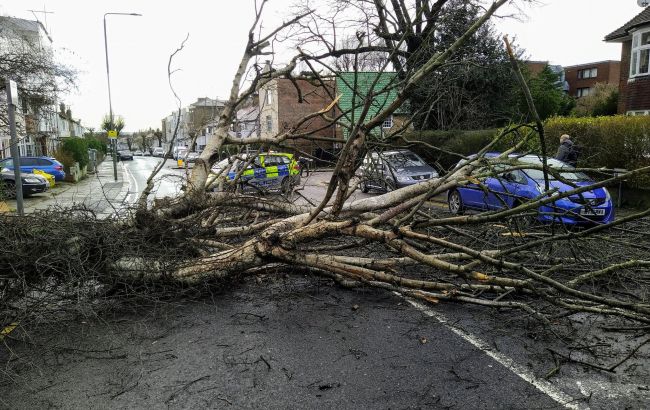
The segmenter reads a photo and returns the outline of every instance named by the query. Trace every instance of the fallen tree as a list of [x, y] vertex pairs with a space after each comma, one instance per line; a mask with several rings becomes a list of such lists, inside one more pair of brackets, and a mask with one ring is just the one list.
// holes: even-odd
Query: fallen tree
[[[369, 46], [360, 41], [358, 48], [341, 50], [329, 45], [324, 52], [308, 52], [305, 46], [283, 67], [263, 71], [257, 65], [277, 36], [305, 25], [303, 20], [315, 18], [315, 10], [307, 10], [266, 34], [258, 35], [265, 0], [258, 9], [224, 109], [215, 131], [192, 171], [184, 196], [148, 203], [151, 184], [132, 215], [125, 219], [98, 221], [86, 210], [69, 210], [61, 215], [46, 213], [25, 218], [3, 217], [2, 232], [3, 298], [7, 317], [28, 311], [25, 296], [57, 294], [60, 285], [73, 283], [92, 297], [104, 296], [123, 288], [145, 290], [164, 285], [178, 288], [216, 282], [222, 283], [262, 272], [301, 271], [325, 276], [346, 287], [369, 286], [396, 292], [432, 303], [446, 301], [522, 310], [545, 324], [557, 316], [581, 312], [650, 323], [647, 285], [649, 209], [624, 216], [609, 224], [576, 231], [562, 224], [542, 225], [523, 223], [537, 217], [540, 206], [650, 172], [648, 167], [559, 193], [549, 186], [550, 177], [563, 177], [547, 165], [542, 123], [506, 126], [493, 142], [472, 157], [446, 175], [370, 198], [354, 199], [360, 162], [369, 148], [391, 146], [401, 129], [385, 135], [374, 131], [409, 99], [410, 94], [425, 77], [434, 75], [507, 0], [493, 1], [473, 26], [447, 49], [410, 71], [402, 44], [417, 24], [435, 24], [435, 10], [446, 5], [441, 1], [392, 2], [392, 13], [383, 2], [374, 1], [378, 19], [368, 21], [390, 41], [380, 46]], [[332, 74], [328, 59], [379, 51], [389, 54], [382, 70], [388, 70], [390, 60], [400, 75], [387, 85], [374, 82], [365, 93], [355, 81], [348, 86], [355, 91], [352, 108], [341, 107], [333, 95], [331, 107], [322, 107], [299, 122], [319, 117], [346, 128], [346, 137], [324, 197], [318, 204], [306, 203], [293, 195], [262, 195], [236, 191], [245, 166], [235, 170], [235, 178], [219, 179], [224, 192], [210, 192], [205, 189], [231, 170], [228, 166], [219, 176], [209, 176], [224, 144], [258, 144], [266, 148], [283, 149], [286, 140], [311, 138], [292, 126], [272, 136], [231, 137], [228, 132], [241, 105], [265, 84], [280, 78], [302, 78], [319, 84]], [[432, 197], [471, 182], [490, 194], [482, 178], [529, 166], [509, 157], [510, 153], [526, 151], [539, 140], [546, 190], [533, 200], [522, 200], [514, 206], [479, 214], [453, 216], [430, 205]], [[67, 232], [66, 242], [43, 244], [43, 234]], [[370, 108], [376, 99], [393, 91], [395, 98], [374, 111]], [[493, 146], [507, 141], [509, 149], [497, 156], [486, 156]], [[304, 41], [322, 41], [326, 34], [320, 32]], [[297, 75], [295, 69], [299, 62], [311, 70]], [[67, 289], [58, 293], [68, 299], [78, 297]], [[531, 113], [536, 112], [529, 98]]]

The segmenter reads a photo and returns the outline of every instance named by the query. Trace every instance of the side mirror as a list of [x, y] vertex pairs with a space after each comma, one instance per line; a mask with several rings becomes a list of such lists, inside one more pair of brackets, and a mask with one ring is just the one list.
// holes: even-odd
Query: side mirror
[[507, 181], [512, 182], [516, 181], [516, 179], [515, 175], [511, 172], [506, 172], [508, 173], [503, 174], [503, 178]]

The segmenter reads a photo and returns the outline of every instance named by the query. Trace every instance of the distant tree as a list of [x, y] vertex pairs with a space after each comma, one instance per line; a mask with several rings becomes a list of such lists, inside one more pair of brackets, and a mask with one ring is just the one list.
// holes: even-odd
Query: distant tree
[[157, 139], [159, 148], [160, 147], [162, 147], [163, 143], [163, 134], [161, 130], [160, 129], [156, 129], [154, 132], [154, 137]]
[[[125, 124], [123, 117], [119, 116], [114, 116], [113, 121], [114, 128], [116, 131], [118, 136], [119, 136], [122, 129], [124, 128]], [[110, 116], [106, 115], [103, 119], [101, 125], [101, 129], [107, 132], [112, 129], [111, 128]]]
[[[566, 115], [572, 105], [572, 100], [560, 87], [559, 80], [559, 76], [551, 70], [547, 64], [539, 74], [532, 76], [528, 79], [528, 84], [539, 115], [542, 120], [555, 115]], [[525, 112], [525, 101], [522, 95], [520, 98], [520, 105], [522, 112]], [[528, 118], [525, 120], [532, 120]]]
[[592, 116], [598, 116], [615, 115], [617, 112], [618, 99], [619, 95], [617, 86], [613, 84], [597, 83], [593, 88], [589, 95], [577, 99], [575, 107], [572, 114], [579, 117]]
[[[74, 69], [57, 61], [51, 45], [37, 41], [25, 35], [10, 17], [0, 16], [0, 85], [4, 90], [6, 78], [12, 78], [17, 82], [19, 94], [23, 104], [36, 113], [43, 109], [56, 103], [59, 94], [76, 87], [77, 73]], [[0, 109], [0, 129], [8, 126], [7, 109]]]
[[[507, 122], [518, 114], [517, 95], [518, 91], [501, 38], [492, 25], [489, 23], [482, 26], [463, 47], [458, 50], [446, 66], [432, 73], [422, 82], [414, 96], [410, 100], [410, 109], [413, 114], [416, 127], [430, 129], [475, 129], [499, 126]], [[413, 50], [405, 63], [412, 68], [418, 68], [433, 55], [446, 49], [477, 20], [483, 10], [480, 5], [475, 2], [463, 0], [449, 0], [441, 10], [435, 32], [428, 36], [424, 30], [422, 36], [413, 44], [420, 44], [418, 48]]]

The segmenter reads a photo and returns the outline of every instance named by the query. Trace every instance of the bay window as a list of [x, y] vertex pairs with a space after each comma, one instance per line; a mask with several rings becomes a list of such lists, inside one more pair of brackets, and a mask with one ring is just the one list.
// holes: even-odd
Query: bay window
[[630, 65], [630, 77], [632, 77], [650, 74], [650, 30], [645, 30], [633, 33]]

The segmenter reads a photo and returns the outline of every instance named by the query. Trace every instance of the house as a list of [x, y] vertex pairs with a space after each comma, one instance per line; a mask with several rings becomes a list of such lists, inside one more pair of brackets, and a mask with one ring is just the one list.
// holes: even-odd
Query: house
[[313, 156], [322, 157], [323, 152], [333, 152], [334, 146], [332, 140], [336, 138], [336, 128], [333, 123], [318, 113], [327, 110], [324, 114], [331, 118], [334, 114], [332, 103], [335, 97], [335, 84], [333, 80], [326, 79], [322, 82], [315, 80], [277, 78], [266, 83], [259, 89], [259, 105], [260, 137], [274, 137], [289, 131], [293, 134], [304, 136], [300, 138], [285, 140], [282, 145], [294, 151], [300, 152]]
[[564, 72], [565, 78], [568, 84], [568, 91], [569, 95], [578, 98], [589, 95], [597, 83], [612, 84], [618, 85], [620, 74], [621, 61], [608, 60], [565, 67]]
[[[62, 137], [82, 137], [85, 131], [79, 120], [73, 119], [70, 107], [66, 107], [63, 103], [57, 103], [57, 96], [55, 91], [51, 90], [39, 93], [28, 95], [21, 90], [21, 85], [19, 80], [19, 101], [15, 102], [16, 106], [16, 120], [19, 152], [21, 156], [42, 155], [53, 155]], [[52, 39], [41, 22], [10, 17], [0, 16], [0, 49], [11, 50], [15, 47], [21, 50], [25, 47], [43, 53], [44, 58], [50, 59]], [[0, 121], [0, 158], [10, 155], [10, 139], [9, 130], [4, 121]], [[5, 92], [0, 92], [0, 116], [7, 112]], [[33, 82], [38, 84], [41, 78], [27, 75], [21, 81], [28, 83]], [[13, 76], [13, 72], [3, 72], [2, 74]], [[54, 63], [50, 60], [45, 63]]]
[[[352, 127], [361, 119], [364, 123], [385, 109], [397, 98], [398, 90], [398, 79], [395, 72], [343, 72], [337, 74], [336, 83], [337, 92], [340, 97], [338, 104], [342, 115], [340, 123], [343, 129], [342, 136], [347, 139]], [[403, 129], [409, 118], [408, 112], [402, 106], [391, 115], [385, 119], [382, 125], [371, 132], [380, 137], [389, 133]], [[373, 97], [365, 116], [362, 120], [366, 98], [372, 93]]]
[[619, 97], [618, 112], [622, 114], [639, 115], [650, 115], [650, 7], [647, 7], [628, 22], [605, 36], [604, 41], [614, 43], [621, 43], [621, 61], [619, 85]]
[[255, 104], [249, 104], [239, 109], [236, 114], [236, 121], [232, 126], [232, 130], [228, 132], [230, 136], [240, 138], [245, 138], [253, 136], [261, 136], [260, 121], [259, 122], [260, 115], [259, 106]]
[[225, 102], [217, 99], [213, 99], [206, 97], [200, 97], [195, 103], [191, 104], [187, 108], [186, 127], [190, 140], [196, 138], [193, 149], [197, 151], [202, 151], [207, 143], [207, 139], [211, 132], [206, 132], [206, 127], [215, 123], [225, 107]]

